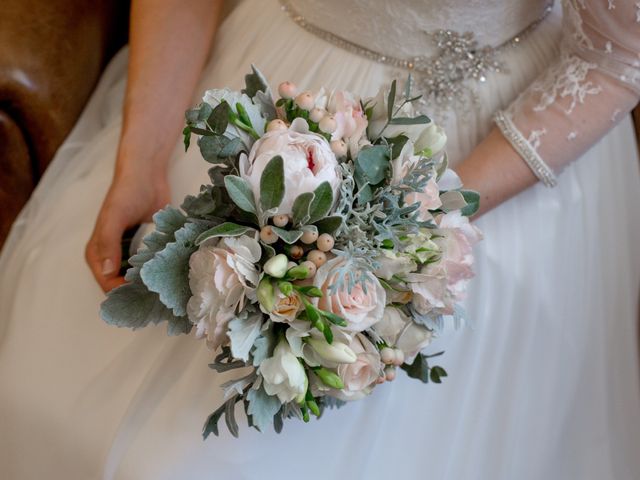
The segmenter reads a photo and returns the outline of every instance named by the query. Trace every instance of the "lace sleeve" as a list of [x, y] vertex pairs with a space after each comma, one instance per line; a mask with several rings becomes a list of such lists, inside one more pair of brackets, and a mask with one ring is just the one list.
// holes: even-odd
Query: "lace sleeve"
[[564, 34], [559, 59], [537, 80], [506, 110], [496, 114], [495, 122], [505, 136], [532, 169], [539, 179], [549, 186], [555, 185], [555, 174], [567, 164], [581, 155], [637, 104], [640, 97], [640, 0], [563, 0]]

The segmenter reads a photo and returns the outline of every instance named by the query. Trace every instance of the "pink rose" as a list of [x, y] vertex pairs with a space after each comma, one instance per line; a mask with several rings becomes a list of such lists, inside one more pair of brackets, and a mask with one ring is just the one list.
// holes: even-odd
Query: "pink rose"
[[[330, 286], [336, 283], [338, 279], [338, 269], [346, 264], [343, 257], [336, 257], [320, 267], [314, 277], [314, 285], [321, 289], [324, 296], [316, 300], [319, 308], [333, 313], [341, 317], [347, 322], [346, 331], [359, 332], [364, 330], [381, 320], [386, 302], [386, 291], [372, 272], [361, 271], [365, 278], [358, 282], [349, 290], [348, 286], [350, 273], [345, 274], [343, 285], [336, 291], [330, 290]], [[366, 292], [363, 286], [362, 281], [366, 283]]]
[[352, 363], [346, 363], [340, 364], [337, 368], [337, 373], [345, 386], [335, 396], [343, 400], [357, 400], [370, 393], [377, 379], [381, 375], [382, 365], [378, 349], [362, 334], [356, 334], [348, 347], [356, 354], [356, 360]]
[[424, 221], [431, 220], [433, 217], [429, 210], [435, 210], [442, 206], [440, 198], [439, 188], [436, 182], [435, 177], [431, 177], [428, 181], [423, 191], [419, 192], [411, 192], [405, 196], [405, 204], [412, 205], [418, 203], [421, 205], [418, 209], [418, 221]]
[[332, 140], [338, 140], [342, 139], [348, 145], [352, 157], [355, 158], [366, 137], [366, 131], [368, 123], [367, 119], [362, 109], [359, 99], [355, 98], [349, 92], [339, 91], [335, 91], [329, 100], [328, 105], [328, 111], [333, 114], [337, 126], [332, 135]]

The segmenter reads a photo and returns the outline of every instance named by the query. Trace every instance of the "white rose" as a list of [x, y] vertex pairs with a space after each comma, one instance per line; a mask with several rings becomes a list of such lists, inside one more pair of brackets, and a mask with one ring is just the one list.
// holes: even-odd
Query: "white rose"
[[337, 372], [345, 387], [336, 393], [331, 394], [343, 400], [357, 400], [369, 394], [374, 386], [376, 381], [381, 374], [382, 366], [379, 351], [363, 334], [356, 334], [349, 347], [356, 355], [356, 360], [352, 363], [338, 365]]
[[276, 288], [274, 307], [269, 314], [271, 319], [275, 322], [292, 323], [295, 321], [298, 314], [303, 308], [302, 302], [299, 295], [295, 292], [288, 296], [283, 294], [280, 290]]
[[[386, 301], [386, 294], [385, 290], [373, 273], [362, 271], [363, 278], [356, 282], [349, 292], [348, 286], [350, 274], [346, 273], [344, 277], [344, 282], [339, 290], [330, 291], [330, 286], [336, 283], [338, 279], [338, 269], [344, 266], [345, 261], [343, 257], [336, 257], [320, 267], [313, 278], [314, 283], [323, 293], [323, 297], [316, 300], [318, 307], [342, 317], [348, 325], [343, 327], [346, 331], [357, 332], [363, 331], [382, 319], [383, 312]], [[363, 287], [362, 282], [366, 282], [366, 292]]]
[[306, 393], [308, 385], [308, 380], [304, 369], [297, 357], [295, 356], [286, 340], [281, 340], [275, 348], [272, 357], [264, 360], [260, 365], [258, 370], [263, 378], [263, 383], [266, 393], [270, 395], [276, 395], [283, 404], [294, 400], [298, 401], [302, 399]]
[[197, 326], [197, 336], [207, 336], [207, 342], [213, 349], [224, 343], [228, 321], [235, 316], [236, 312], [243, 308], [245, 298], [254, 299], [259, 276], [256, 265], [261, 256], [261, 246], [254, 238], [246, 236], [204, 242], [198, 250], [191, 255], [189, 263], [189, 283], [192, 294], [187, 306], [188, 319]]
[[356, 157], [361, 147], [370, 143], [366, 137], [366, 133], [368, 122], [363, 110], [359, 99], [354, 97], [351, 93], [342, 91], [337, 91], [332, 94], [327, 107], [328, 111], [333, 115], [336, 122], [336, 128], [331, 137], [332, 140], [343, 140], [348, 146], [352, 158]]
[[240, 174], [251, 186], [257, 202], [260, 197], [260, 180], [265, 167], [274, 156], [279, 155], [284, 159], [285, 192], [283, 201], [277, 210], [276, 214], [290, 214], [294, 200], [301, 194], [307, 192], [312, 192], [323, 182], [329, 182], [336, 200], [341, 180], [336, 157], [325, 138], [317, 134], [309, 132], [307, 122], [299, 118], [293, 121], [289, 129], [271, 131], [255, 142], [248, 156], [242, 155], [240, 161]]
[[[203, 97], [203, 101], [214, 108], [219, 105], [222, 101], [226, 101], [234, 112], [238, 114], [236, 105], [239, 103], [243, 106], [252, 124], [252, 128], [260, 135], [263, 135], [265, 131], [266, 121], [262, 115], [260, 107], [254, 104], [249, 97], [245, 94], [225, 88], [226, 89], [217, 89], [207, 90]], [[231, 123], [229, 123], [226, 130], [227, 136], [237, 136], [241, 138], [249, 148], [253, 143], [253, 138], [244, 131], [236, 127]]]
[[394, 307], [387, 307], [385, 310], [383, 320], [373, 327], [375, 331], [389, 346], [400, 349], [404, 353], [405, 359], [405, 363], [412, 363], [416, 355], [430, 343], [432, 338], [432, 332], [424, 326], [418, 324], [400, 310]]
[[383, 249], [380, 254], [375, 260], [381, 266], [375, 271], [376, 276], [385, 280], [390, 280], [395, 276], [403, 277], [405, 275], [416, 270], [418, 265], [409, 257], [404, 255], [399, 255], [392, 251]]

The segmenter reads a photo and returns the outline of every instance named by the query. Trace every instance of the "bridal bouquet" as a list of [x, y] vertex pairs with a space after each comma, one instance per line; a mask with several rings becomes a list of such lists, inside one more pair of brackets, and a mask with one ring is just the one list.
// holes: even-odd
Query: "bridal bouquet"
[[250, 425], [262, 431], [272, 424], [279, 433], [285, 418], [320, 416], [324, 409], [367, 396], [377, 387], [395, 379], [398, 367], [415, 379], [440, 383], [446, 372], [422, 352], [447, 319], [458, 322], [461, 316], [460, 302], [472, 273], [472, 246], [481, 235], [467, 220], [478, 208], [479, 194], [463, 190], [459, 178], [447, 166], [444, 131], [425, 116], [414, 114], [409, 79], [402, 93], [397, 92], [395, 81], [374, 98], [362, 99], [346, 91], [299, 92], [292, 82], [281, 83], [275, 103], [264, 77], [254, 68], [242, 93], [226, 89], [206, 91], [202, 105], [186, 113], [185, 148], [195, 134], [202, 157], [211, 164], [210, 181], [197, 195], [186, 197], [180, 209], [168, 207], [154, 215], [155, 230], [144, 238], [142, 248], [130, 258], [125, 285], [111, 291], [100, 310], [105, 322], [134, 329], [166, 321], [170, 335], [194, 331], [216, 353], [210, 367], [217, 372], [234, 372], [223, 387], [225, 402], [206, 420], [203, 435], [218, 434], [218, 422], [223, 415], [232, 434], [238, 435], [234, 406], [241, 401]]

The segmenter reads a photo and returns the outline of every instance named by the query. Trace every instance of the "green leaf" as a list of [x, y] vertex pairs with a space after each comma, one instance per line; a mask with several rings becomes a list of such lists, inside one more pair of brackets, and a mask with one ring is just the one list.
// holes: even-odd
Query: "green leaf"
[[321, 315], [327, 319], [332, 323], [339, 326], [345, 327], [347, 326], [347, 322], [341, 317], [331, 312], [320, 310]]
[[231, 109], [229, 105], [226, 101], [223, 101], [215, 107], [210, 115], [209, 115], [207, 123], [208, 123], [213, 132], [219, 135], [223, 135], [227, 128], [229, 121], [229, 116]]
[[249, 358], [249, 354], [255, 341], [260, 334], [262, 324], [263, 316], [261, 312], [254, 312], [250, 313], [245, 310], [229, 321], [227, 334], [230, 340], [232, 354], [234, 358], [240, 359], [246, 362]]
[[220, 153], [226, 144], [227, 140], [223, 137], [218, 135], [212, 136], [204, 136], [199, 139], [198, 143], [202, 157], [206, 161], [210, 163], [219, 163]]
[[213, 110], [213, 109], [210, 104], [209, 104], [205, 102], [201, 104], [197, 114], [197, 120], [200, 121], [204, 121], [208, 120]]
[[216, 237], [234, 237], [242, 235], [253, 229], [250, 227], [239, 225], [232, 222], [225, 222], [202, 233], [195, 239], [195, 245], [198, 246], [208, 239]]
[[318, 186], [314, 192], [314, 196], [309, 207], [309, 223], [314, 223], [325, 217], [330, 211], [333, 205], [333, 192], [329, 182], [325, 181]]
[[461, 214], [465, 216], [470, 217], [475, 214], [478, 210], [480, 206], [480, 197], [479, 193], [471, 190], [461, 190], [460, 192], [464, 198], [467, 203], [467, 205], [461, 210]]
[[223, 158], [234, 157], [240, 153], [244, 149], [244, 145], [242, 141], [239, 137], [234, 137], [228, 141], [220, 151], [219, 157]]
[[323, 293], [322, 292], [318, 287], [314, 286], [296, 286], [296, 290], [305, 295], [309, 297], [314, 297], [318, 298], [323, 297]]
[[429, 366], [427, 358], [422, 354], [419, 353], [416, 357], [414, 361], [411, 365], [406, 364], [406, 363], [401, 366], [402, 369], [406, 371], [409, 377], [418, 379], [424, 383], [429, 383]]
[[241, 122], [250, 127], [253, 128], [253, 127], [252, 123], [244, 106], [239, 102], [237, 102], [236, 105], [236, 109], [238, 113], [238, 116]]
[[292, 218], [294, 225], [308, 222], [309, 212], [309, 208], [314, 196], [313, 192], [306, 192], [299, 195], [294, 201], [292, 208]]
[[297, 230], [287, 230], [272, 225], [272, 231], [281, 239], [288, 244], [294, 244], [303, 235], [303, 231]]
[[263, 212], [279, 207], [284, 197], [285, 189], [283, 160], [281, 156], [274, 156], [266, 166], [262, 174], [260, 181], [260, 201]]
[[237, 439], [239, 435], [239, 428], [235, 418], [235, 403], [241, 399], [241, 396], [236, 396], [233, 402], [227, 401], [225, 404], [225, 422], [230, 433]]
[[249, 183], [243, 178], [233, 175], [227, 175], [224, 179], [224, 183], [227, 191], [232, 201], [241, 209], [248, 212], [256, 214], [257, 213], [254, 195]]
[[189, 271], [189, 258], [196, 249], [195, 239], [201, 234], [204, 228], [200, 225], [188, 223], [175, 233], [175, 242], [168, 243], [163, 250], [155, 254], [153, 258], [144, 264], [139, 272], [142, 280], [149, 290], [158, 293], [160, 299], [164, 305], [171, 309], [176, 317], [186, 316], [186, 306], [191, 294], [188, 275]]
[[205, 441], [212, 432], [215, 436], [219, 436], [218, 423], [225, 411], [226, 405], [227, 402], [235, 402], [235, 398], [233, 398], [222, 404], [220, 407], [219, 407], [211, 414], [209, 416], [205, 422], [202, 434]]
[[183, 141], [185, 148], [185, 152], [187, 151], [190, 145], [191, 137], [191, 128], [188, 124], [187, 126], [185, 126], [182, 132], [183, 136]]
[[435, 366], [431, 368], [430, 373], [430, 379], [435, 383], [442, 383], [442, 382], [441, 378], [445, 377], [448, 375], [444, 368], [443, 368], [439, 366]]
[[388, 95], [387, 104], [387, 117], [389, 121], [390, 123], [393, 117], [393, 110], [395, 102], [396, 92], [396, 80], [393, 80], [391, 84], [390, 90]]
[[430, 118], [425, 115], [421, 115], [414, 117], [397, 117], [390, 120], [389, 124], [394, 125], [409, 125], [426, 124], [430, 122]]
[[252, 64], [252, 72], [246, 75], [245, 76], [245, 83], [246, 87], [242, 91], [242, 93], [245, 93], [248, 97], [252, 98], [260, 91], [266, 93], [269, 89], [268, 83], [262, 73]]
[[247, 394], [247, 399], [249, 403], [247, 412], [251, 417], [254, 425], [262, 432], [263, 432], [273, 423], [275, 414], [280, 410], [282, 405], [277, 396], [268, 395], [262, 386], [258, 389], [251, 388]]
[[331, 234], [337, 230], [341, 226], [342, 222], [342, 217], [338, 216], [329, 216], [331, 217], [326, 217], [318, 221], [314, 224], [317, 228], [319, 234], [326, 233]]
[[372, 185], [377, 185], [385, 179], [389, 165], [389, 148], [382, 145], [377, 145], [361, 149], [356, 159], [356, 173], [361, 174], [368, 183]]
[[391, 146], [391, 159], [394, 159], [398, 157], [408, 140], [407, 136], [402, 134], [395, 137], [385, 139]]

